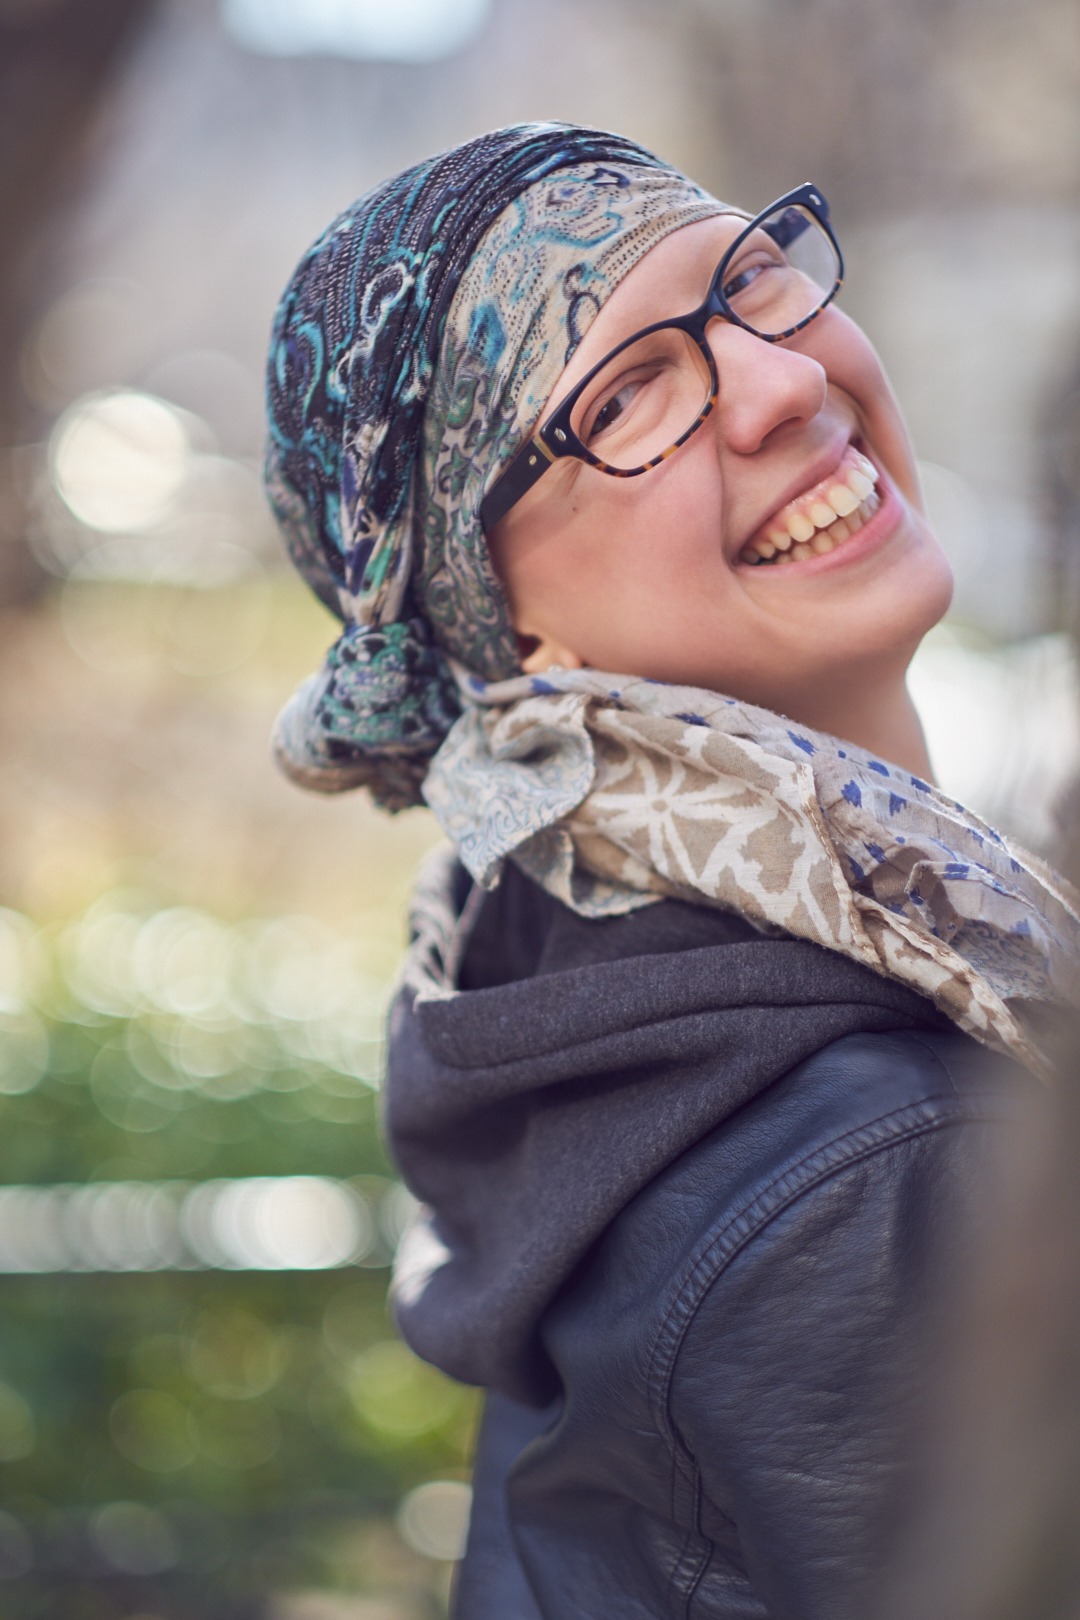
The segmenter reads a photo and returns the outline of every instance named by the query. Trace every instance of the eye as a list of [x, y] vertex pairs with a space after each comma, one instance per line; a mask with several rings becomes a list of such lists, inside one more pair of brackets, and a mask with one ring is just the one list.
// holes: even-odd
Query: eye
[[639, 369], [612, 381], [587, 411], [582, 426], [578, 429], [579, 435], [586, 444], [610, 431], [621, 422], [656, 375], [655, 369], [645, 372]]
[[729, 302], [735, 300], [768, 273], [787, 267], [787, 261], [781, 250], [762, 232], [757, 232], [728, 268], [722, 290], [724, 296]]
[[724, 297], [730, 301], [748, 288], [764, 270], [771, 267], [767, 264], [758, 263], [740, 268], [739, 272], [725, 282], [723, 288]]
[[590, 437], [598, 436], [613, 426], [630, 406], [637, 390], [642, 386], [641, 382], [628, 380], [600, 406], [589, 424], [588, 432]]

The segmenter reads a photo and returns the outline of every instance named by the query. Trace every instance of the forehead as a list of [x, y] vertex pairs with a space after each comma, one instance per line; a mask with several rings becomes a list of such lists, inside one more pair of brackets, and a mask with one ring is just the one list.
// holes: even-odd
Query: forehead
[[685, 314], [701, 305], [720, 259], [752, 217], [735, 209], [716, 216], [684, 225], [659, 241], [633, 266], [603, 304], [557, 382], [550, 399], [554, 405], [613, 348], [640, 329], [669, 317]]

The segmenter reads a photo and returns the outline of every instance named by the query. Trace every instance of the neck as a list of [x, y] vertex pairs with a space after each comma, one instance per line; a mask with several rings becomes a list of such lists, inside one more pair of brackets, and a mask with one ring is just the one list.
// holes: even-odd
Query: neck
[[869, 683], [863, 692], [846, 691], [822, 695], [821, 699], [797, 717], [815, 728], [848, 740], [867, 751], [898, 765], [927, 781], [935, 782], [921, 722], [902, 675], [884, 687]]

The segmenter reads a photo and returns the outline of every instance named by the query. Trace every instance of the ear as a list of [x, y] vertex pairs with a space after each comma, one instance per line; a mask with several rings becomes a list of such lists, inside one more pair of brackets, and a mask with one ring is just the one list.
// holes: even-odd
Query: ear
[[517, 638], [521, 667], [526, 674], [539, 674], [555, 665], [570, 669], [579, 669], [584, 667], [582, 658], [550, 636], [535, 636], [518, 631]]

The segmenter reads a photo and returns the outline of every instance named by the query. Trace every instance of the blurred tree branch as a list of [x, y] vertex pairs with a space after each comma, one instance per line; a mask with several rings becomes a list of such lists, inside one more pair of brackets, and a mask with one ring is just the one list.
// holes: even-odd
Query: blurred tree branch
[[25, 337], [50, 289], [49, 254], [57, 234], [57, 224], [84, 174], [105, 97], [137, 32], [153, 10], [157, 0], [0, 0], [0, 287], [0, 539], [0, 609], [34, 595], [41, 578], [24, 544], [26, 493], [12, 449], [31, 438], [41, 424], [21, 382], [21, 353]]

